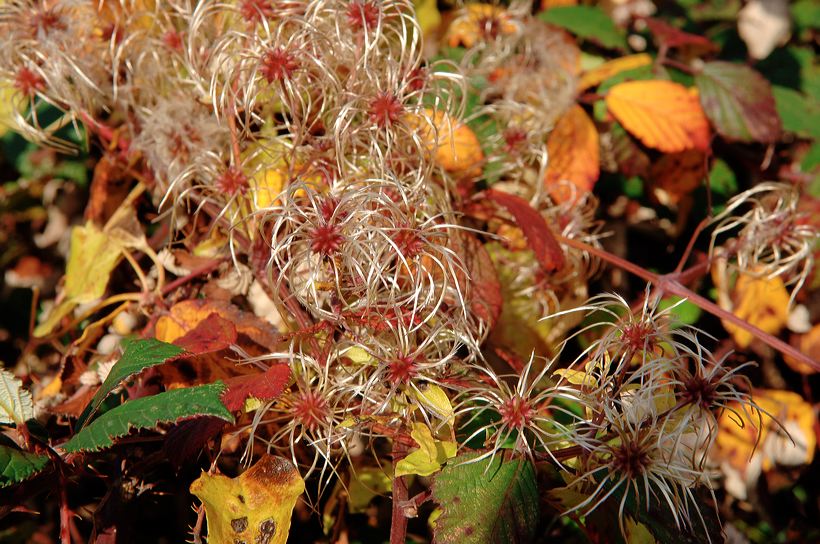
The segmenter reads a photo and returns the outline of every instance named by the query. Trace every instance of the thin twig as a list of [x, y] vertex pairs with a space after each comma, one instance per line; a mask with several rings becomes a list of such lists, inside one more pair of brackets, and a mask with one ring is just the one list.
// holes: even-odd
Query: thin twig
[[680, 283], [679, 278], [685, 271], [679, 274], [659, 275], [651, 272], [642, 267], [606, 251], [580, 241], [558, 236], [560, 242], [593, 255], [613, 265], [629, 272], [655, 285], [662, 293], [678, 296], [692, 301], [702, 309], [721, 319], [747, 331], [771, 347], [785, 355], [802, 362], [814, 369], [820, 371], [820, 362], [815, 361], [784, 341], [768, 333], [740, 318], [691, 290]]

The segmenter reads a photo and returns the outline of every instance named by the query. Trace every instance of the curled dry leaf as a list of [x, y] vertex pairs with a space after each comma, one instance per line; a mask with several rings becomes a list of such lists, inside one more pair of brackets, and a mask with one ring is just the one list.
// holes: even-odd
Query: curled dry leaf
[[661, 203], [668, 206], [675, 206], [685, 197], [701, 185], [706, 175], [706, 165], [704, 153], [697, 150], [689, 150], [679, 153], [667, 154], [653, 164], [650, 169], [654, 197]]
[[647, 146], [669, 153], [673, 153], [693, 149], [705, 151], [709, 146], [709, 125], [696, 93], [680, 84], [663, 80], [622, 82], [611, 88], [605, 99], [608, 110], [627, 130]]
[[231, 544], [238, 542], [273, 544], [285, 544], [289, 533], [292, 509], [305, 488], [303, 480], [291, 462], [284, 458], [266, 454], [249, 469], [234, 479], [223, 475], [203, 473], [191, 486], [190, 491], [201, 500], [205, 508], [208, 531], [208, 541], [212, 544]]
[[462, 260], [466, 274], [458, 273], [458, 278], [461, 285], [470, 287], [466, 295], [467, 301], [471, 309], [481, 320], [485, 322], [488, 329], [492, 329], [500, 316], [503, 303], [501, 288], [495, 268], [491, 259], [484, 246], [475, 235], [467, 231], [458, 229], [451, 236], [448, 242], [450, 247]]
[[785, 42], [789, 38], [791, 27], [791, 17], [789, 11], [789, 2], [785, 0], [750, 0], [738, 14], [738, 33], [746, 44], [750, 57], [758, 60], [766, 58], [778, 46]]

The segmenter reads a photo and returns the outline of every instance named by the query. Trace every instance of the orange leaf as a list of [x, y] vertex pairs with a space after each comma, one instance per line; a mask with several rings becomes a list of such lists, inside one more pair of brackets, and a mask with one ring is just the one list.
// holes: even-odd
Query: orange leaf
[[581, 77], [579, 83], [579, 91], [583, 91], [591, 87], [596, 86], [605, 80], [623, 71], [630, 70], [651, 64], [652, 60], [651, 56], [642, 52], [641, 54], [630, 55], [614, 59], [604, 63], [584, 73]]
[[291, 373], [289, 365], [280, 363], [271, 366], [266, 372], [256, 374], [233, 377], [226, 380], [227, 389], [222, 397], [222, 401], [229, 410], [234, 411], [240, 410], [248, 397], [252, 396], [261, 400], [270, 400], [279, 396], [288, 385]]
[[549, 161], [545, 181], [553, 198], [563, 202], [572, 197], [569, 188], [560, 184], [562, 180], [567, 180], [577, 187], [582, 193], [590, 191], [600, 175], [599, 140], [597, 129], [582, 107], [576, 104], [571, 107], [558, 121], [550, 134], [547, 144], [549, 155]]
[[446, 171], [473, 177], [481, 174], [481, 167], [484, 160], [484, 155], [479, 140], [471, 128], [464, 124], [453, 120], [446, 112], [426, 109], [423, 115], [407, 115], [407, 121], [410, 126], [417, 129], [423, 142], [428, 149], [435, 150], [435, 162]]
[[609, 111], [625, 128], [647, 146], [669, 153], [674, 153], [691, 149], [707, 150], [709, 143], [709, 125], [696, 93], [677, 83], [661, 80], [625, 82], [614, 86], [608, 93], [605, 100]]
[[563, 268], [565, 261], [563, 252], [545, 219], [523, 199], [517, 196], [497, 190], [489, 189], [486, 193], [489, 198], [507, 210], [515, 219], [527, 239], [529, 245], [544, 270], [550, 272]]
[[174, 340], [174, 344], [183, 348], [188, 352], [196, 355], [220, 351], [228, 348], [237, 341], [237, 332], [234, 324], [230, 321], [221, 317], [216, 313], [212, 313], [182, 336]]

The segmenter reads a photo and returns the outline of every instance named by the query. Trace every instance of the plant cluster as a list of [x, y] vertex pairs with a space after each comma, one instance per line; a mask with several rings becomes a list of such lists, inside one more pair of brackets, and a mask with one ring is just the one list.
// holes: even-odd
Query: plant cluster
[[[684, 72], [698, 87], [643, 73], [654, 61], [638, 54], [591, 67], [567, 29], [586, 38], [582, 23], [524, 0], [499, 4], [461, 3], [440, 14], [435, 2], [404, 0], [111, 0], [9, 0], [0, 7], [0, 77], [11, 91], [13, 130], [39, 146], [70, 154], [92, 143], [99, 148], [84, 224], [71, 228], [65, 279], [21, 350], [27, 383], [2, 370], [8, 443], [0, 444], [5, 486], [14, 483], [19, 493], [50, 471], [60, 476], [60, 539], [67, 544], [80, 534], [66, 490], [83, 466], [122, 456], [121, 480], [134, 478], [145, 458], [125, 450], [159, 429], [164, 435], [160, 457], [189, 468], [204, 451], [208, 468], [190, 489], [203, 502], [191, 534], [200, 542], [206, 511], [209, 541], [285, 542], [293, 507], [324, 512], [326, 535], [336, 542], [347, 529], [343, 511], [365, 511], [356, 498], [392, 492], [391, 543], [405, 542], [409, 520], [434, 501], [433, 534], [436, 542], [529, 542], [550, 530], [594, 534], [616, 524], [612, 540], [660, 539], [670, 531], [692, 531], [699, 542], [720, 539], [717, 505], [721, 460], [713, 454], [728, 423], [762, 441], [766, 432], [796, 435], [753, 390], [745, 363], [680, 312], [695, 306], [721, 319], [739, 347], [768, 346], [812, 370], [817, 360], [775, 336], [780, 330], [741, 292], [773, 283], [787, 315], [813, 286], [817, 228], [801, 205], [802, 185], [783, 182], [759, 183], [729, 196], [695, 228], [675, 270], [661, 275], [605, 249], [604, 213], [593, 187], [608, 160], [614, 171], [655, 172], [655, 201], [680, 210], [703, 177], [712, 130], [727, 140], [775, 144], [781, 122], [769, 92], [749, 137], [715, 113], [711, 93], [728, 78], [759, 77], [752, 69], [715, 60]], [[671, 48], [705, 46], [694, 36], [630, 13], [662, 38], [656, 71], [700, 58], [671, 59]], [[608, 264], [648, 282], [635, 298], [601, 292], [601, 273]], [[507, 487], [493, 518], [482, 518], [476, 498], [492, 484]], [[624, 47], [609, 18], [595, 48]], [[697, 294], [697, 282], [711, 272], [718, 303]], [[92, 515], [97, 540], [113, 534], [99, 514]], [[636, 105], [642, 95], [663, 114], [653, 120]], [[540, 512], [548, 512], [563, 528], [544, 527]], [[127, 286], [110, 295], [117, 277]], [[235, 480], [218, 473], [244, 470]]]

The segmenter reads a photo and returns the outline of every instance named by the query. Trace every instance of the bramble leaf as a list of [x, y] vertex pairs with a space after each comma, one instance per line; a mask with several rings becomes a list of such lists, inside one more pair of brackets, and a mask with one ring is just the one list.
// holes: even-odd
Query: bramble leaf
[[96, 411], [108, 395], [112, 391], [125, 380], [147, 368], [155, 366], [182, 355], [185, 351], [183, 348], [153, 339], [126, 339], [122, 341], [124, 352], [121, 358], [111, 369], [106, 379], [83, 412], [77, 422], [77, 428], [82, 428], [88, 420]]
[[732, 141], [772, 143], [779, 139], [782, 128], [770, 84], [759, 73], [748, 66], [719, 61], [705, 63], [702, 72], [697, 75], [695, 80], [700, 94], [700, 101], [707, 116], [713, 123], [718, 133]]
[[60, 447], [66, 452], [97, 451], [113, 445], [114, 439], [127, 435], [133, 430], [152, 429], [163, 423], [175, 422], [183, 419], [206, 415], [220, 418], [232, 423], [233, 417], [220, 399], [225, 387], [221, 381], [216, 383], [193, 387], [176, 389], [151, 396], [128, 401], [103, 414]]
[[23, 451], [0, 444], [0, 488], [5, 487], [26, 480], [42, 470], [47, 466], [49, 459], [47, 456]]
[[510, 544], [530, 542], [534, 536], [539, 517], [539, 497], [535, 471], [531, 462], [524, 458], [504, 461], [499, 455], [490, 460], [469, 463], [478, 454], [467, 454], [452, 459], [436, 478], [433, 488], [433, 498], [443, 509], [443, 514], [437, 521], [434, 536], [434, 544], [483, 544], [489, 542], [502, 542]]

